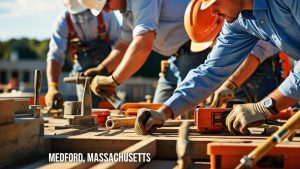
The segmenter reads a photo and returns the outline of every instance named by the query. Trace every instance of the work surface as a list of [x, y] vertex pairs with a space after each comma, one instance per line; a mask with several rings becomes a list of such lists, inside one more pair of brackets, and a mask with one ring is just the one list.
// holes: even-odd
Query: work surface
[[[28, 163], [22, 165], [22, 167], [35, 168], [88, 168], [90, 167], [97, 168], [173, 168], [176, 164], [177, 157], [176, 150], [176, 142], [178, 139], [178, 127], [165, 127], [159, 128], [156, 132], [151, 135], [145, 136], [140, 136], [135, 133], [133, 128], [107, 130], [106, 128], [94, 126], [68, 126], [64, 124], [64, 120], [47, 118], [44, 122], [44, 144], [46, 151], [44, 155], [37, 159]], [[264, 129], [260, 128], [255, 128], [250, 131], [254, 134], [250, 136], [234, 136], [228, 133], [204, 134], [198, 133], [194, 125], [189, 128], [189, 139], [191, 142], [191, 157], [193, 161], [193, 168], [210, 168], [209, 157], [207, 154], [207, 144], [211, 142], [226, 142], [239, 144], [246, 143], [260, 143], [268, 136], [262, 136], [261, 133]], [[152, 158], [151, 163], [82, 163], [78, 162], [74, 163], [48, 163], [48, 153], [118, 153], [120, 152], [127, 153], [131, 152], [138, 153], [150, 153]], [[296, 136], [292, 142], [285, 142], [284, 144], [300, 144], [300, 138]]]

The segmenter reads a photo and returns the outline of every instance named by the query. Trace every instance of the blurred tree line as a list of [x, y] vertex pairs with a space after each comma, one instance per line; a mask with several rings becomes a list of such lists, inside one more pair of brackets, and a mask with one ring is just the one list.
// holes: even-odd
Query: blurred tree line
[[[19, 39], [11, 39], [7, 41], [0, 41], [0, 60], [11, 60], [11, 57], [13, 52], [17, 52], [18, 54], [18, 59], [23, 60], [31, 59], [36, 60], [43, 60], [46, 62], [47, 53], [49, 49], [49, 39], [44, 40], [30, 39], [26, 38], [23, 38]], [[144, 65], [135, 75], [136, 76], [154, 77], [158, 77], [158, 74], [160, 70], [160, 61], [163, 59], [167, 59], [155, 52], [152, 52], [148, 59]], [[66, 54], [65, 63], [63, 67], [63, 71], [69, 71], [72, 69], [72, 65], [68, 51]]]

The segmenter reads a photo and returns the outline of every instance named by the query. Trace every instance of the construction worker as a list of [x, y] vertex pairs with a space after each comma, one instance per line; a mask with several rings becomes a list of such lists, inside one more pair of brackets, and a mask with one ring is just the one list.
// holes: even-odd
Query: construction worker
[[207, 99], [206, 99], [205, 103], [213, 107], [220, 107], [225, 105], [223, 104], [230, 100], [235, 99], [243, 100], [246, 103], [253, 103], [258, 101], [262, 99], [279, 86], [283, 80], [282, 69], [281, 61], [279, 57], [279, 51], [277, 48], [270, 44], [260, 40], [249, 55], [234, 73]]
[[[91, 83], [91, 88], [94, 93], [100, 95], [100, 89], [108, 87], [113, 88], [122, 83], [135, 73], [144, 63], [148, 57], [152, 49], [162, 55], [169, 56], [170, 68], [168, 73], [173, 76], [165, 76], [167, 82], [172, 89], [171, 93], [176, 87], [178, 81], [182, 81], [190, 69], [197, 67], [199, 64], [203, 63], [210, 49], [205, 50], [199, 53], [193, 53], [190, 49], [190, 40], [185, 31], [183, 23], [185, 9], [190, 0], [168, 0], [160, 1], [156, 0], [146, 1], [112, 0], [108, 1], [104, 0], [79, 0], [79, 2], [89, 8], [97, 14], [104, 6], [104, 10], [119, 10], [123, 15], [123, 24], [121, 30], [121, 37], [116, 48], [120, 51], [117, 53], [111, 53], [108, 58], [103, 61], [98, 67], [101, 68], [106, 67], [109, 72], [113, 72], [111, 76], [96, 76]], [[161, 97], [154, 96], [154, 102], [160, 102]], [[167, 89], [159, 88], [157, 93], [164, 91], [168, 92]], [[160, 80], [158, 86], [161, 86], [160, 83], [165, 83]]]
[[[212, 11], [213, 16], [220, 17], [226, 20], [218, 37], [215, 45], [204, 64], [190, 71], [184, 80], [177, 88], [171, 98], [168, 99], [159, 110], [143, 109], [139, 110], [136, 122], [135, 129], [138, 134], [147, 134], [151, 131], [153, 127], [162, 126], [165, 120], [169, 118], [175, 118], [183, 112], [195, 107], [201, 102], [215, 91], [231, 74], [242, 62], [247, 56], [259, 39], [266, 41], [276, 46], [280, 50], [296, 60], [300, 59], [299, 55], [300, 51], [299, 45], [300, 43], [300, 0], [235, 0], [231, 1], [221, 0], [194, 0], [190, 3], [199, 2], [201, 6], [196, 10], [207, 10]], [[226, 124], [230, 132], [235, 133], [249, 134], [249, 127], [260, 125], [270, 118], [279, 111], [288, 107], [296, 103], [300, 98], [300, 90], [299, 86], [300, 74], [300, 65], [298, 63], [281, 85], [271, 93], [267, 97], [256, 103], [249, 103], [236, 106], [229, 114], [226, 119]], [[211, 44], [217, 34], [213, 34], [208, 38], [204, 39], [203, 44], [198, 44], [201, 46]], [[217, 26], [211, 26], [214, 30]]]
[[[45, 97], [47, 107], [58, 108], [62, 107], [63, 99], [59, 91], [59, 81], [62, 67], [64, 63], [65, 53], [68, 47], [71, 56], [74, 63], [72, 73], [83, 72], [91, 67], [95, 67], [106, 58], [119, 37], [120, 27], [119, 23], [114, 13], [101, 12], [98, 16], [94, 16], [87, 8], [79, 4], [77, 0], [63, 0], [66, 11], [59, 15], [57, 20], [54, 24], [53, 30], [49, 46], [49, 51], [47, 55], [47, 69], [48, 91]], [[76, 85], [78, 100], [82, 100], [83, 85]], [[95, 107], [99, 99], [93, 96], [93, 107]], [[103, 73], [108, 75], [107, 70], [102, 70]]]

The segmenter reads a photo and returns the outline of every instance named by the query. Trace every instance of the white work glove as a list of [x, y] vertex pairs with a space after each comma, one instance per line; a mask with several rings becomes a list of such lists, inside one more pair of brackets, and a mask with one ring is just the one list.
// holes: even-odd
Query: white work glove
[[211, 107], [221, 107], [223, 103], [229, 102], [228, 101], [233, 99], [235, 94], [235, 90], [237, 89], [237, 85], [233, 82], [229, 80], [227, 80], [220, 88], [216, 90], [214, 94], [213, 94], [208, 98], [206, 99], [205, 104], [210, 104]]
[[249, 129], [247, 128], [252, 127], [259, 126], [266, 122], [266, 121], [272, 117], [272, 114], [270, 110], [263, 106], [263, 101], [261, 101], [257, 103], [252, 103], [237, 105], [229, 114], [226, 119], [226, 125], [231, 133], [238, 134], [240, 133], [244, 135], [249, 135], [250, 133]]
[[162, 127], [165, 121], [166, 121], [166, 117], [163, 111], [159, 111], [143, 108], [141, 109], [139, 109], [137, 113], [137, 117], [135, 123], [135, 132], [140, 135], [145, 135], [149, 134], [158, 127]]

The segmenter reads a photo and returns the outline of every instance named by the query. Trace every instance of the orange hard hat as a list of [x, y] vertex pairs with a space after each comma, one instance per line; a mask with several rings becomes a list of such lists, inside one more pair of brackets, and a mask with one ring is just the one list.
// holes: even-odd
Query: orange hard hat
[[[191, 50], [195, 52], [203, 51], [204, 50], [211, 46], [214, 41], [214, 40], [219, 33], [222, 27], [224, 21], [221, 17], [212, 15], [210, 3], [211, 4], [216, 0], [192, 0], [187, 7], [185, 12], [184, 23], [185, 29], [187, 33], [192, 41], [191, 46]], [[203, 9], [201, 7], [203, 2], [207, 3]]]

